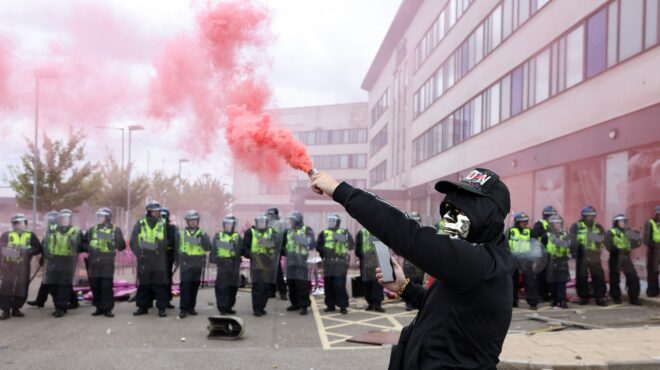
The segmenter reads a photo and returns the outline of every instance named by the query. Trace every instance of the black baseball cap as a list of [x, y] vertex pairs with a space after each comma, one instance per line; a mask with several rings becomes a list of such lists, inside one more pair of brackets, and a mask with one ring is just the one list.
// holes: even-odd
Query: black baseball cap
[[464, 178], [457, 182], [451, 181], [440, 181], [436, 183], [435, 188], [438, 192], [446, 194], [457, 191], [462, 191], [489, 198], [496, 203], [502, 215], [507, 215], [510, 211], [510, 194], [508, 189], [505, 184], [501, 181], [498, 175], [488, 169], [480, 168], [476, 168]]

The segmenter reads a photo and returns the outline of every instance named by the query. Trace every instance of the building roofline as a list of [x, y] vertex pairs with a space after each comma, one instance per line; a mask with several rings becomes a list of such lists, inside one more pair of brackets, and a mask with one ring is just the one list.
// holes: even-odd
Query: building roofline
[[422, 4], [424, 0], [403, 0], [396, 14], [366, 75], [362, 83], [361, 88], [367, 91], [371, 90], [377, 79], [385, 67], [392, 54], [405, 32], [407, 30]]

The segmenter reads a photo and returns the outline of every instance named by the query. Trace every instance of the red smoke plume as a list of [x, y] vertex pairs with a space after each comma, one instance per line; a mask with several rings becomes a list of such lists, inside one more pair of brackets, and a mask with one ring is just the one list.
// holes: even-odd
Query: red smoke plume
[[268, 28], [270, 20], [268, 11], [252, 1], [232, 0], [216, 3], [207, 2], [196, 17], [198, 29], [194, 37], [182, 36], [168, 43], [155, 67], [158, 76], [151, 82], [149, 112], [151, 116], [162, 119], [181, 117], [181, 112], [187, 112], [191, 117], [192, 134], [184, 141], [184, 147], [196, 154], [205, 156], [213, 152], [215, 140], [226, 118], [225, 136], [235, 160], [251, 171], [263, 175], [274, 175], [281, 171], [284, 161], [292, 167], [306, 172], [313, 167], [303, 144], [296, 140], [290, 132], [282, 128], [273, 127], [271, 116], [263, 111], [273, 94], [267, 82], [257, 74], [256, 70], [266, 62], [260, 52], [272, 38]]
[[8, 105], [10, 101], [9, 90], [9, 82], [11, 67], [11, 46], [9, 40], [1, 36], [0, 37], [0, 108]]

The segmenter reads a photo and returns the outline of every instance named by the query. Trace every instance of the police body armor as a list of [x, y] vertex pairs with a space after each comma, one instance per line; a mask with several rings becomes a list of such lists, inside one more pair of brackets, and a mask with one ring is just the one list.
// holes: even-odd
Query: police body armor
[[103, 226], [95, 225], [91, 230], [89, 246], [89, 261], [92, 263], [113, 263], [116, 255], [115, 236], [116, 230], [116, 226]]
[[327, 229], [323, 231], [324, 238], [323, 255], [323, 262], [324, 274], [327, 276], [344, 276], [347, 274], [348, 266], [348, 231], [345, 229], [339, 229], [335, 230]]
[[308, 226], [303, 226], [298, 229], [289, 229], [286, 235], [287, 240], [285, 245], [286, 251], [286, 275], [287, 279], [303, 280], [310, 281], [309, 277], [307, 261], [312, 245], [312, 241], [308, 235]]
[[259, 231], [254, 228], [250, 228], [252, 240], [250, 250], [250, 264], [251, 278], [252, 282], [275, 283], [277, 272], [277, 265], [279, 262], [280, 246], [276, 244], [278, 239], [277, 234], [272, 228], [268, 227], [265, 231]]
[[12, 231], [7, 233], [7, 240], [6, 244], [0, 246], [0, 296], [10, 296], [23, 298], [27, 297], [29, 280], [30, 268], [31, 238], [33, 233], [26, 231], [20, 233]]
[[547, 271], [547, 280], [551, 282], [565, 282], [570, 279], [568, 262], [570, 258], [570, 240], [568, 234], [562, 231], [563, 232], [548, 232], [547, 235], [548, 239], [546, 249], [550, 259]]
[[166, 253], [167, 243], [165, 232], [166, 226], [164, 219], [158, 219], [152, 229], [145, 218], [139, 221], [140, 227], [140, 231], [138, 235], [138, 266], [143, 271], [167, 271]]
[[631, 249], [636, 249], [639, 245], [639, 239], [635, 240], [631, 240], [628, 230], [624, 231], [617, 228], [612, 228], [608, 231], [611, 233], [612, 241], [612, 247], [614, 250], [610, 252], [611, 254], [610, 258], [616, 258], [617, 265], [616, 267], [618, 271], [631, 272], [630, 269], [634, 270], [630, 254]]
[[214, 240], [211, 255], [212, 260], [217, 266], [216, 284], [220, 286], [240, 286], [240, 276], [241, 254], [240, 236], [237, 232], [231, 233], [220, 232]]
[[536, 274], [543, 270], [547, 265], [548, 261], [545, 249], [541, 243], [536, 239], [531, 237], [531, 229], [525, 228], [521, 231], [518, 227], [514, 227], [509, 230], [508, 242], [513, 257], [516, 264], [523, 274]]
[[194, 232], [187, 228], [180, 232], [180, 244], [178, 250], [178, 261], [180, 268], [180, 272], [184, 271], [189, 268], [200, 268], [205, 265], [206, 252], [203, 247], [202, 242], [202, 236], [206, 233], [201, 229], [197, 228]]
[[604, 234], [595, 222], [590, 228], [583, 220], [577, 222], [578, 225], [576, 238], [578, 244], [578, 248], [582, 249], [587, 261], [591, 263], [600, 263], [601, 255], [601, 249], [604, 238]]
[[363, 281], [371, 281], [376, 279], [376, 275], [375, 270], [378, 265], [378, 260], [374, 244], [379, 240], [364, 228], [361, 233], [361, 237], [362, 257], [360, 261], [360, 268], [361, 276]]
[[47, 248], [44, 248], [44, 263], [45, 267], [44, 284], [68, 285], [72, 285], [76, 271], [77, 262], [81, 239], [81, 230], [74, 226], [70, 226], [65, 232], [62, 232], [59, 227], [51, 233]]

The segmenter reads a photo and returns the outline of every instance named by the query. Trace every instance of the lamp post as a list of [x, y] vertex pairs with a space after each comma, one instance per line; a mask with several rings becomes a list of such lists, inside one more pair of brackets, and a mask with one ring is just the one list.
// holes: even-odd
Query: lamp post
[[44, 70], [34, 70], [35, 84], [35, 116], [34, 139], [35, 151], [33, 165], [33, 197], [32, 208], [33, 228], [36, 229], [37, 219], [37, 201], [38, 193], [37, 195], [38, 167], [39, 150], [38, 143], [38, 135], [39, 113], [39, 100], [40, 80], [45, 79], [54, 79], [58, 77], [58, 75], [52, 71]]
[[121, 165], [122, 171], [125, 167], [124, 166], [124, 152], [125, 154], [124, 137], [126, 128], [122, 127], [101, 126], [96, 126], [96, 128], [104, 129], [117, 130], [122, 132], [122, 139], [121, 160]]
[[144, 127], [140, 125], [129, 125], [128, 128], [128, 155], [127, 178], [127, 198], [126, 221], [126, 226], [125, 230], [129, 230], [130, 222], [131, 198], [131, 137], [131, 132], [136, 131], [144, 130]]
[[180, 160], [179, 158], [178, 175], [179, 186], [181, 187], [181, 173], [182, 163], [187, 163], [191, 161], [188, 159], [182, 158]]

